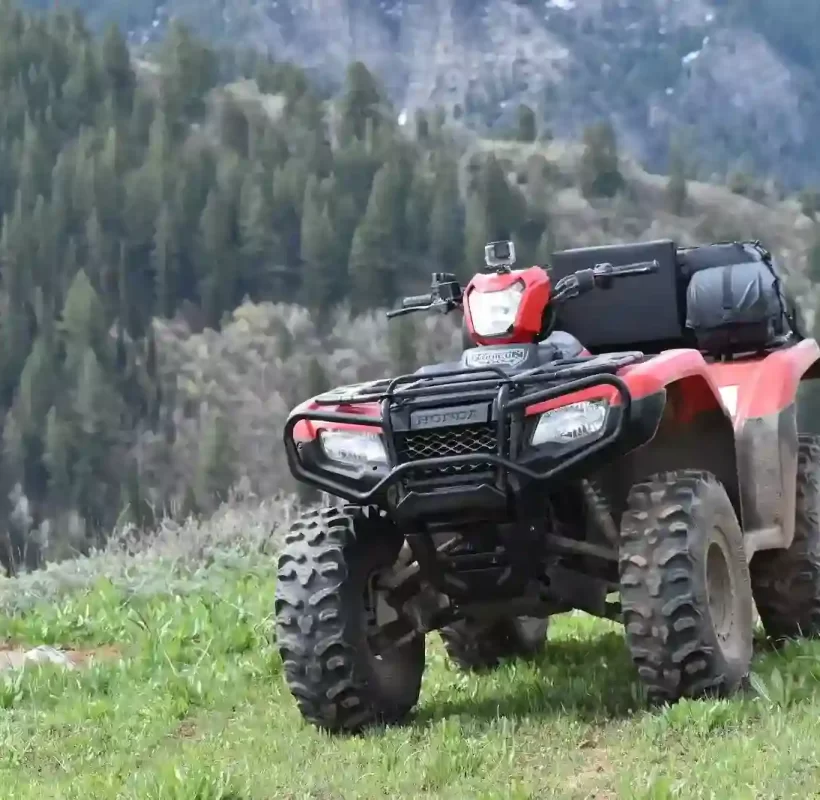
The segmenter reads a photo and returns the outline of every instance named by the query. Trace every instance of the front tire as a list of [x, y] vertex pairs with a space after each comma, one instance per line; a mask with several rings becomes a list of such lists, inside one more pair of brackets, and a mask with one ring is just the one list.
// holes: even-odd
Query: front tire
[[275, 597], [276, 635], [287, 684], [305, 720], [331, 732], [355, 732], [373, 725], [401, 722], [411, 711], [419, 697], [424, 664], [424, 639], [420, 636], [382, 656], [373, 651], [368, 637], [366, 592], [371, 578], [395, 563], [403, 538], [377, 511], [346, 507], [307, 512], [292, 525], [279, 558], [278, 579]]
[[443, 628], [440, 633], [449, 657], [461, 669], [467, 671], [485, 671], [495, 668], [505, 659], [519, 659], [532, 660], [544, 651], [548, 627], [548, 618], [521, 617], [506, 617], [491, 623], [479, 623], [469, 619], [460, 620]]
[[619, 563], [622, 607], [628, 647], [651, 702], [674, 702], [682, 697], [697, 698], [712, 694], [725, 695], [737, 690], [748, 673], [753, 647], [753, 609], [751, 585], [741, 529], [725, 489], [712, 474], [691, 470], [681, 470], [655, 476], [633, 487], [622, 519]]
[[751, 576], [755, 602], [766, 633], [774, 641], [781, 642], [791, 639], [820, 637], [820, 435], [801, 435], [799, 441], [795, 531], [791, 546], [785, 550], [769, 550], [756, 553], [751, 561]]

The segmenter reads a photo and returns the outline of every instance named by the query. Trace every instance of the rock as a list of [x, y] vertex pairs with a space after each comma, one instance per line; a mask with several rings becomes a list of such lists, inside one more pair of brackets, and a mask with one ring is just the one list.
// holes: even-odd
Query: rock
[[75, 664], [72, 659], [70, 654], [47, 645], [42, 645], [24, 653], [24, 658], [26, 662], [42, 663], [51, 663], [60, 665], [71, 669], [75, 668]]
[[113, 660], [120, 657], [118, 648], [111, 646], [85, 650], [61, 649], [46, 645], [42, 645], [28, 649], [7, 647], [0, 643], [0, 671], [23, 669], [28, 665], [41, 664], [54, 664], [69, 669], [74, 669], [95, 660]]

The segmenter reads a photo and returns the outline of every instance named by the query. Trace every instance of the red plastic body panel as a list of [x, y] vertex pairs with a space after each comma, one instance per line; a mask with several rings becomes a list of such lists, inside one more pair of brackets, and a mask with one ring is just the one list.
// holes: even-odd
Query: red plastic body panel
[[[480, 273], [474, 276], [464, 291], [464, 316], [470, 338], [477, 345], [502, 344], [521, 344], [535, 341], [542, 328], [544, 313], [551, 298], [551, 284], [549, 276], [542, 268], [533, 266], [527, 269], [498, 274], [494, 273], [488, 274]], [[491, 337], [482, 337], [476, 333], [470, 311], [469, 296], [475, 292], [493, 292], [502, 290], [521, 282], [524, 284], [524, 290], [512, 330], [503, 335]]]
[[[617, 373], [627, 384], [634, 399], [638, 399], [657, 393], [673, 383], [685, 379], [692, 379], [687, 392], [690, 413], [715, 407], [720, 397], [718, 388], [709, 372], [709, 366], [698, 351], [691, 349], [678, 349], [667, 351], [643, 363], [624, 368]], [[605, 398], [614, 403], [619, 403], [619, 396], [613, 387], [601, 386], [533, 405], [527, 409], [527, 414], [536, 414], [580, 400]]]
[[814, 339], [803, 341], [792, 347], [775, 352], [761, 359], [707, 365], [709, 372], [715, 384], [719, 387], [737, 386], [737, 403], [734, 417], [736, 425], [747, 419], [766, 417], [780, 412], [795, 402], [798, 386], [804, 376], [820, 358], [820, 348]]
[[293, 437], [295, 442], [307, 442], [316, 439], [320, 430], [326, 429], [359, 431], [372, 433], [379, 432], [379, 428], [381, 417], [379, 405], [375, 403], [363, 404], [318, 405], [311, 399], [302, 403], [293, 410], [291, 414], [307, 411], [335, 412], [366, 415], [374, 417], [374, 427], [358, 424], [334, 422], [314, 422], [307, 420], [301, 420], [294, 426]]
[[[675, 417], [683, 423], [701, 412], [720, 407], [738, 430], [746, 420], [777, 414], [794, 403], [799, 383], [816, 362], [820, 371], [820, 348], [815, 340], [806, 340], [794, 346], [760, 358], [727, 363], [707, 363], [701, 354], [693, 349], [669, 350], [643, 363], [624, 368], [618, 374], [627, 384], [634, 399], [645, 397], [677, 384], [680, 388], [675, 399]], [[605, 398], [614, 403], [620, 402], [615, 388], [602, 385], [529, 406], [526, 413], [532, 415], [583, 400]], [[294, 437], [298, 442], [316, 438], [318, 429], [325, 428], [371, 431], [367, 426], [342, 423], [312, 423], [303, 420], [295, 428]], [[368, 415], [377, 423], [381, 416], [378, 404], [322, 406], [321, 410]], [[722, 399], [721, 388], [737, 386], [737, 405], [734, 409]], [[311, 399], [296, 408], [294, 412], [320, 409]]]

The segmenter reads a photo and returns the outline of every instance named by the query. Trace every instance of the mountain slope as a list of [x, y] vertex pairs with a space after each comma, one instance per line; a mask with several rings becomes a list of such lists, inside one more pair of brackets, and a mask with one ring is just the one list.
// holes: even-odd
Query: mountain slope
[[472, 126], [502, 129], [511, 123], [520, 102], [535, 108], [541, 121], [558, 135], [575, 137], [583, 126], [603, 116], [612, 118], [627, 149], [655, 169], [665, 165], [670, 137], [684, 133], [704, 175], [715, 169], [723, 172], [741, 156], [758, 172], [772, 174], [791, 185], [820, 180], [820, 163], [815, 156], [814, 133], [820, 125], [819, 45], [812, 36], [818, 11], [809, 0], [583, 0], [242, 0], [171, 0], [156, 6], [151, 2], [138, 6], [89, 0], [90, 19], [98, 24], [112, 18], [124, 24], [134, 45], [149, 44], [161, 35], [168, 20], [175, 15], [213, 39], [269, 50], [279, 59], [293, 60], [335, 83], [352, 60], [361, 59], [380, 76], [399, 110], [442, 103]]

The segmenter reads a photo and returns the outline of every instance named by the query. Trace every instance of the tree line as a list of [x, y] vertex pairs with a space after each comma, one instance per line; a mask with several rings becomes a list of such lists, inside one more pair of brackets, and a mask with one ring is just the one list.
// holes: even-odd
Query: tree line
[[[322, 318], [342, 302], [357, 312], [392, 304], [399, 294], [420, 290], [434, 268], [472, 274], [488, 240], [513, 237], [523, 261], [544, 262], [554, 244], [549, 220], [549, 163], [535, 153], [514, 181], [491, 153], [462, 162], [464, 150], [440, 110], [420, 111], [403, 127], [376, 79], [361, 62], [350, 65], [342, 94], [327, 98], [299, 68], [257, 54], [216, 52], [175, 22], [149, 62], [135, 61], [116, 26], [95, 38], [75, 10], [29, 15], [7, 0], [0, 0], [0, 409], [2, 416], [2, 465], [0, 489], [0, 561], [21, 561], [32, 528], [59, 534], [67, 524], [81, 527], [80, 548], [99, 542], [124, 517], [146, 525], [145, 478], [135, 444], [146, 430], [174, 439], [175, 383], [159, 379], [153, 319], [181, 315], [196, 328], [217, 327], [244, 298], [302, 303]], [[614, 134], [606, 124], [591, 131], [581, 177], [585, 193], [612, 195], [621, 185]], [[202, 442], [199, 489], [190, 496], [187, 511], [218, 501], [231, 481], [219, 458], [230, 449], [218, 421]], [[533, 112], [522, 107], [517, 138], [531, 142], [536, 136]]]

